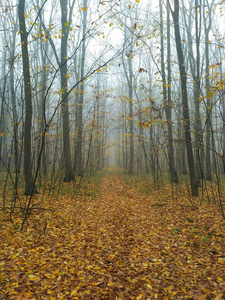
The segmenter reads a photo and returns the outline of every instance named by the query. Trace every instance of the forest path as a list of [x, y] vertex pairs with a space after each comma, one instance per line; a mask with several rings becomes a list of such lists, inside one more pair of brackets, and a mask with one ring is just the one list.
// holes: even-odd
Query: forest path
[[[117, 300], [184, 299], [225, 299], [225, 244], [224, 223], [214, 206], [204, 205], [198, 208], [183, 206], [185, 199], [181, 197], [175, 201], [171, 199], [171, 191], [162, 195], [158, 191], [150, 190], [148, 194], [141, 193], [137, 187], [124, 182], [123, 175], [119, 175], [115, 170], [111, 170], [96, 184], [90, 182], [90, 190], [85, 190], [72, 201], [70, 196], [66, 194], [53, 203], [47, 198], [45, 204], [54, 207], [55, 211], [42, 211], [38, 216], [38, 212], [30, 216], [28, 228], [22, 233], [15, 230], [22, 220], [14, 218], [14, 222], [5, 222], [5, 217], [0, 211], [0, 221], [2, 238], [0, 238], [0, 299], [64, 299]], [[154, 206], [161, 201], [165, 206]], [[47, 226], [43, 222], [47, 219]], [[98, 193], [92, 193], [96, 189]]]

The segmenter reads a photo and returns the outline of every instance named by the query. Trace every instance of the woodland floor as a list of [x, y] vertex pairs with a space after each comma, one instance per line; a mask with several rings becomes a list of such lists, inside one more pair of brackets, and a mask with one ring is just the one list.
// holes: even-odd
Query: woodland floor
[[35, 211], [30, 216], [28, 225], [23, 232], [18, 231], [21, 221], [20, 217], [15, 215], [13, 222], [9, 222], [5, 214], [0, 213], [0, 299], [108, 299], [163, 299], [225, 299], [225, 224], [218, 209], [218, 205], [204, 201], [201, 206], [194, 205], [181, 192], [176, 199], [172, 199], [170, 187], [165, 187], [164, 194], [149, 188], [148, 193], [140, 192], [139, 186], [125, 182], [123, 176], [111, 171], [101, 178], [98, 184], [93, 184], [88, 193], [75, 197], [72, 201], [70, 196], [66, 194], [53, 202], [44, 200], [44, 207], [54, 208], [54, 211]]

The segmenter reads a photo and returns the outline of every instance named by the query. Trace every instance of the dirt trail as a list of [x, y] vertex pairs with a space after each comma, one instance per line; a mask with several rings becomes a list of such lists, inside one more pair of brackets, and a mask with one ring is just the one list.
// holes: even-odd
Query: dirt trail
[[15, 223], [2, 223], [2, 242], [0, 239], [0, 299], [48, 299], [52, 300], [59, 299], [121, 300], [180, 299], [225, 299], [225, 251], [225, 241], [221, 219], [214, 209], [207, 206], [194, 211], [182, 208], [171, 200], [168, 193], [163, 200], [168, 205], [156, 207], [151, 205], [162, 199], [156, 199], [158, 193], [140, 194], [135, 187], [128, 186], [118, 173], [109, 172], [102, 180], [100, 188], [101, 196], [91, 197], [77, 197], [74, 202], [66, 195], [55, 203], [55, 213], [46, 211], [47, 225], [45, 235], [41, 229], [43, 219], [35, 215], [29, 224], [35, 221], [39, 222], [35, 228], [28, 228], [26, 232], [20, 233], [15, 230]]
[[[99, 209], [89, 220], [95, 227], [93, 235], [97, 238], [88, 247], [97, 249], [94, 256], [98, 253], [102, 274], [106, 276], [100, 280], [101, 296], [97, 292], [93, 299], [175, 299], [225, 299], [225, 272], [225, 265], [218, 264], [217, 257], [211, 253], [219, 254], [216, 250], [221, 249], [220, 240], [217, 240], [218, 246], [214, 246], [214, 239], [211, 244], [204, 228], [200, 229], [199, 218], [199, 213], [204, 214], [204, 208], [200, 211], [185, 210], [171, 200], [165, 207], [156, 207], [152, 206], [156, 201], [153, 195], [139, 194], [136, 189], [127, 185], [118, 174], [109, 174], [103, 179], [101, 187], [101, 199], [98, 203]], [[208, 217], [208, 231], [213, 224], [211, 217]], [[212, 281], [209, 285], [208, 277]]]
[[158, 253], [158, 246], [156, 243], [156, 238], [149, 238], [149, 233], [154, 227], [154, 223], [151, 216], [151, 208], [147, 202], [139, 195], [127, 185], [123, 181], [118, 174], [107, 174], [103, 180], [101, 187], [101, 198], [99, 210], [93, 216], [93, 220], [89, 220], [95, 227], [97, 239], [90, 247], [97, 246], [99, 251], [99, 245], [103, 245], [99, 255], [102, 261], [102, 265], [106, 273], [105, 285], [109, 295], [105, 298], [102, 295], [102, 299], [123, 299], [135, 299], [140, 293], [137, 291], [141, 289], [144, 300], [145, 298], [143, 290], [150, 289], [142, 284], [145, 280], [145, 285], [149, 283], [149, 279], [153, 274], [145, 273], [146, 267], [150, 261], [154, 258], [154, 247]]
[[117, 246], [122, 248], [122, 244], [125, 245], [129, 244], [130, 246], [135, 243], [139, 244], [138, 237], [143, 236], [145, 230], [150, 230], [149, 225], [152, 223], [151, 208], [141, 196], [135, 193], [135, 189], [132, 189], [121, 179], [119, 175], [113, 175], [107, 174], [102, 183], [101, 193], [102, 195], [102, 204], [103, 206], [101, 211], [106, 213], [101, 218], [102, 225], [111, 230], [113, 229], [114, 239], [115, 242], [119, 242]]

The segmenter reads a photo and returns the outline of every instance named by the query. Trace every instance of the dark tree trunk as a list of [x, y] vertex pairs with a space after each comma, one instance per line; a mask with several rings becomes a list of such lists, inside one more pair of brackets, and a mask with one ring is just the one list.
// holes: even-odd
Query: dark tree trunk
[[179, 0], [174, 0], [174, 11], [172, 11], [173, 21], [174, 21], [175, 35], [176, 46], [179, 64], [180, 75], [181, 79], [182, 98], [183, 112], [184, 123], [185, 137], [186, 147], [188, 162], [189, 172], [191, 187], [191, 191], [193, 196], [198, 196], [198, 184], [196, 176], [194, 160], [192, 145], [191, 131], [188, 102], [187, 88], [187, 84], [185, 64], [183, 54], [180, 31], [179, 22]]
[[128, 58], [129, 76], [128, 82], [129, 96], [128, 100], [129, 102], [129, 158], [128, 173], [131, 174], [133, 173], [134, 157], [134, 137], [133, 130], [134, 132], [133, 117], [133, 98], [132, 100], [133, 94], [133, 86], [132, 81], [133, 77], [132, 68], [131, 53], [130, 56]]
[[[165, 106], [165, 110], [167, 122], [167, 131], [168, 153], [168, 158], [169, 166], [171, 181], [172, 182], [178, 183], [178, 177], [177, 172], [175, 166], [174, 154], [173, 141], [172, 122], [171, 91], [170, 84], [171, 86], [171, 78], [170, 55], [170, 20], [167, 21], [167, 55], [168, 77], [168, 95], [167, 93], [166, 82], [165, 65], [164, 56], [163, 25], [163, 17], [162, 0], [159, 0], [160, 12], [160, 29], [161, 51], [161, 71], [163, 87], [163, 101]], [[169, 16], [167, 16], [168, 18], [169, 20]]]
[[[208, 7], [208, 18], [209, 22], [207, 26], [207, 22], [206, 18], [204, 19], [205, 39], [205, 69], [206, 71], [205, 76], [206, 96], [206, 180], [212, 180], [212, 170], [211, 153], [212, 143], [211, 139], [212, 127], [212, 119], [211, 115], [212, 107], [210, 92], [210, 83], [209, 56], [209, 34], [211, 26], [212, 19], [211, 18], [211, 9], [212, 8]], [[205, 6], [207, 9], [207, 5], [203, 5], [204, 13], [205, 11]], [[206, 4], [205, 0], [203, 4]]]
[[[79, 100], [77, 110], [78, 108], [78, 113], [77, 115], [78, 119], [76, 123], [78, 127], [77, 132], [78, 133], [76, 149], [77, 149], [76, 153], [77, 157], [76, 162], [77, 162], [77, 166], [75, 166], [78, 175], [81, 176], [83, 175], [83, 157], [82, 153], [83, 143], [83, 136], [82, 138], [83, 132], [83, 112], [84, 92], [84, 82], [80, 82], [80, 86], [78, 98]], [[81, 63], [80, 61], [81, 67], [81, 71], [80, 78], [83, 79], [84, 77], [85, 58], [86, 50], [85, 38], [87, 22], [87, 10], [83, 10], [83, 36], [82, 47], [81, 52], [82, 50], [81, 57]], [[87, 0], [83, 0], [83, 5], [86, 9], [87, 5]]]
[[28, 41], [28, 34], [26, 30], [24, 11], [25, 4], [25, 0], [19, 0], [18, 10], [19, 16], [20, 29], [21, 45], [22, 49], [23, 71], [24, 83], [25, 105], [25, 113], [24, 136], [24, 166], [25, 188], [25, 195], [30, 195], [33, 193], [37, 193], [37, 191], [32, 173], [32, 169], [31, 156], [32, 156], [31, 149], [31, 138], [32, 116], [32, 97], [31, 90], [30, 73], [29, 64]]
[[71, 159], [70, 136], [69, 119], [68, 98], [67, 94], [68, 90], [67, 83], [67, 71], [68, 73], [67, 64], [67, 47], [69, 30], [68, 26], [64, 26], [68, 23], [67, 16], [67, 0], [60, 0], [61, 10], [61, 27], [63, 31], [61, 38], [61, 64], [60, 68], [61, 74], [61, 89], [62, 105], [63, 127], [63, 147], [64, 163], [65, 171], [64, 182], [67, 182], [75, 180], [72, 165]]
[[196, 172], [198, 183], [199, 186], [200, 184], [200, 179], [204, 179], [204, 165], [203, 160], [204, 156], [203, 141], [203, 133], [200, 112], [200, 103], [199, 99], [200, 95], [200, 34], [201, 18], [200, 21], [200, 25], [199, 22], [199, 16], [201, 16], [202, 15], [198, 12], [201, 7], [201, 1], [199, 4], [198, 0], [195, 0], [195, 21], [196, 43], [196, 72], [194, 80], [194, 88], [195, 110], [195, 123], [196, 131], [195, 135], [196, 145]]

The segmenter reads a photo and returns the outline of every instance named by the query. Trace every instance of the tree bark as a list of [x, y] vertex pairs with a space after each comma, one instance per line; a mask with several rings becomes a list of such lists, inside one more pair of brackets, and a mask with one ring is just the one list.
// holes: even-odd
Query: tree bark
[[31, 158], [32, 154], [31, 149], [31, 138], [32, 116], [32, 98], [31, 89], [30, 72], [29, 63], [28, 40], [28, 34], [26, 30], [25, 17], [24, 13], [25, 9], [25, 0], [19, 0], [18, 10], [19, 16], [20, 32], [22, 52], [23, 70], [24, 85], [25, 105], [25, 113], [24, 136], [24, 166], [25, 188], [25, 195], [30, 195], [37, 192], [37, 190], [32, 173], [32, 165]]
[[201, 1], [199, 4], [198, 0], [195, 0], [195, 21], [196, 43], [196, 72], [194, 72], [194, 89], [195, 111], [195, 125], [196, 129], [195, 130], [196, 152], [196, 172], [198, 183], [199, 186], [200, 184], [200, 179], [204, 179], [204, 166], [203, 159], [204, 155], [203, 144], [203, 133], [201, 121], [200, 110], [200, 103], [199, 99], [200, 95], [200, 31], [201, 21], [199, 25], [199, 15], [201, 16], [198, 11], [201, 9]]
[[134, 157], [134, 138], [133, 129], [134, 131], [133, 124], [133, 98], [132, 100], [133, 94], [133, 86], [132, 82], [133, 76], [132, 69], [131, 52], [128, 58], [129, 75], [128, 84], [128, 88], [129, 92], [128, 96], [129, 106], [129, 158], [128, 173], [131, 174], [133, 173]]
[[181, 40], [179, 21], [179, 0], [174, 0], [174, 10], [172, 13], [174, 24], [175, 34], [176, 48], [178, 57], [181, 80], [182, 99], [184, 124], [185, 136], [186, 147], [188, 162], [189, 172], [191, 187], [192, 196], [198, 196], [198, 186], [195, 169], [194, 159], [192, 146], [191, 131], [189, 112], [188, 100], [187, 89], [187, 84], [185, 64], [182, 47]]
[[[210, 86], [209, 71], [210, 73], [209, 66], [209, 34], [211, 26], [211, 20], [212, 22], [211, 15], [211, 9], [209, 9], [208, 15], [209, 23], [207, 27], [206, 19], [204, 19], [205, 39], [205, 71], [206, 69], [205, 76], [206, 97], [206, 180], [212, 180], [212, 173], [211, 152], [211, 133], [212, 129], [211, 116], [211, 109], [212, 111], [211, 105]], [[203, 5], [204, 7], [204, 12], [205, 10], [205, 5]], [[204, 0], [204, 4], [206, 4], [205, 2]]]
[[[77, 131], [78, 135], [77, 140], [77, 160], [76, 158], [77, 165], [76, 167], [78, 176], [82, 176], [83, 174], [83, 157], [82, 153], [83, 139], [82, 137], [83, 133], [83, 112], [84, 92], [84, 81], [80, 83], [80, 85], [78, 99], [79, 99], [78, 106], [77, 105], [78, 112], [77, 116], [78, 118], [77, 123], [76, 121], [78, 127]], [[85, 38], [87, 22], [87, 10], [83, 10], [83, 32], [82, 36], [83, 40], [82, 42], [81, 57], [81, 63], [80, 61], [81, 67], [81, 77], [79, 78], [83, 79], [84, 77], [85, 58], [86, 50]], [[86, 9], [87, 5], [87, 0], [84, 0], [83, 5]]]
[[72, 166], [71, 157], [70, 136], [69, 119], [68, 98], [67, 94], [68, 90], [67, 81], [68, 74], [67, 61], [67, 52], [68, 36], [69, 32], [68, 25], [66, 27], [67, 21], [68, 23], [67, 16], [67, 0], [60, 0], [61, 12], [61, 25], [62, 29], [61, 42], [61, 58], [60, 62], [61, 64], [60, 68], [61, 80], [61, 89], [62, 105], [63, 127], [63, 147], [64, 163], [65, 171], [64, 182], [69, 182], [75, 180]]
[[[171, 104], [172, 106], [171, 95], [171, 77], [170, 54], [170, 25], [169, 14], [167, 14], [167, 19], [168, 17], [167, 24], [167, 56], [168, 78], [168, 93], [167, 95], [165, 66], [164, 55], [164, 48], [163, 33], [164, 35], [163, 28], [163, 15], [162, 0], [159, 0], [160, 14], [160, 31], [161, 53], [161, 72], [163, 87], [163, 101], [164, 103], [167, 122], [167, 132], [168, 152], [168, 156], [169, 168], [171, 180], [171, 182], [178, 183], [178, 177], [177, 172], [175, 167], [174, 152], [173, 143], [172, 120], [172, 109]], [[168, 11], [169, 13], [169, 8]]]

